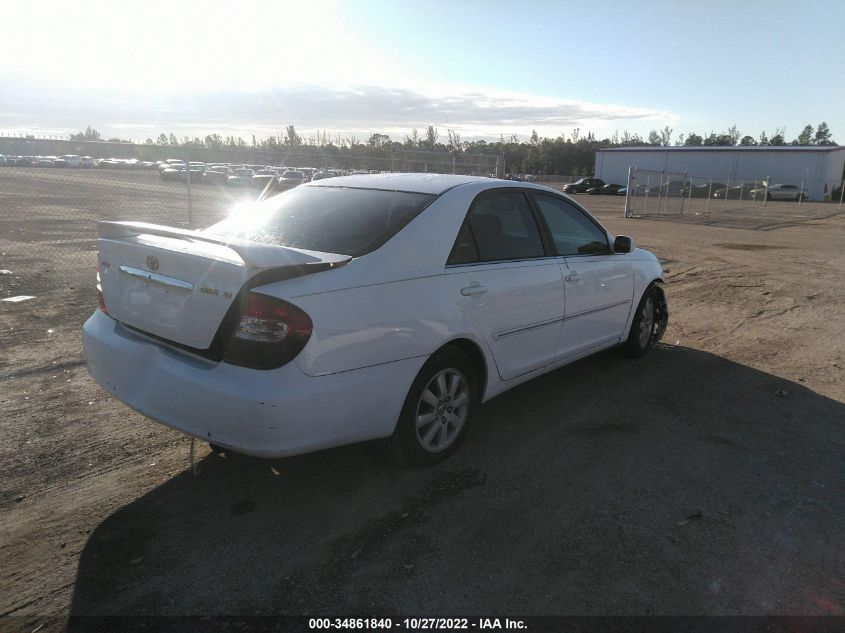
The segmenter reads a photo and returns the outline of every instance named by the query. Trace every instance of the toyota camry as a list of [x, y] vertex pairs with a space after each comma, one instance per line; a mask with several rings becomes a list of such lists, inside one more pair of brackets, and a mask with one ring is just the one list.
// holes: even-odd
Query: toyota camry
[[618, 346], [627, 356], [640, 357], [661, 337], [668, 318], [660, 263], [652, 253], [636, 247], [630, 237], [613, 235], [569, 197], [543, 186], [478, 177], [422, 174], [377, 174], [317, 180], [252, 205], [203, 230], [189, 230], [135, 222], [99, 223], [98, 308], [82, 328], [90, 376], [117, 398], [152, 419], [210, 443], [214, 449], [274, 458], [385, 437], [402, 463], [420, 466], [442, 460], [457, 449], [483, 402], [520, 383], [601, 350]]

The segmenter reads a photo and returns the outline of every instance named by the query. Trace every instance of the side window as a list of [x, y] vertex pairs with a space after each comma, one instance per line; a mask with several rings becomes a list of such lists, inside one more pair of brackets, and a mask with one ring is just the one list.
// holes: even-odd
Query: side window
[[447, 265], [457, 265], [477, 262], [479, 258], [472, 233], [469, 226], [469, 223], [465, 221], [461, 228], [449, 257], [447, 261]]
[[468, 218], [468, 224], [472, 232], [480, 261], [495, 261], [541, 257], [545, 255], [539, 231], [530, 208], [524, 195], [516, 192], [499, 192], [483, 195], [472, 205]]
[[602, 255], [611, 253], [608, 243], [606, 234], [578, 208], [562, 199], [551, 196], [532, 194], [535, 201], [548, 227], [558, 255]]

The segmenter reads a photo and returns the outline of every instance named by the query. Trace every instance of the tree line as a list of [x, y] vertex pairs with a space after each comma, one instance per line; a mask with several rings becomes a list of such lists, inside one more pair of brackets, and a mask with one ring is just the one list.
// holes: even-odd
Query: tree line
[[[660, 130], [651, 130], [646, 138], [624, 131], [599, 140], [590, 132], [583, 134], [578, 127], [567, 136], [561, 135], [554, 138], [540, 137], [535, 130], [527, 140], [520, 140], [516, 133], [506, 138], [501, 134], [498, 141], [464, 140], [459, 132], [449, 128], [444, 136], [435, 126], [429, 125], [421, 133], [415, 128], [400, 141], [395, 141], [387, 134], [373, 133], [365, 141], [354, 136], [343, 137], [322, 131], [306, 136], [299, 135], [294, 125], [288, 125], [284, 132], [261, 139], [254, 136], [248, 141], [239, 136], [211, 134], [201, 138], [162, 133], [156, 138], [147, 138], [141, 146], [148, 148], [190, 148], [210, 150], [260, 150], [268, 152], [287, 151], [308, 154], [361, 156], [384, 159], [395, 151], [409, 150], [451, 154], [451, 155], [474, 154], [504, 156], [507, 173], [592, 175], [596, 150], [615, 147], [718, 146], [813, 146], [836, 145], [826, 121], [814, 126], [808, 123], [796, 138], [787, 142], [784, 127], [778, 127], [770, 138], [765, 130], [756, 137], [741, 134], [735, 125], [722, 132], [712, 131], [705, 135], [692, 132], [672, 138], [674, 130], [667, 126]], [[70, 140], [89, 141], [128, 142], [118, 138], [103, 139], [100, 133], [90, 125], [84, 131], [71, 135]]]

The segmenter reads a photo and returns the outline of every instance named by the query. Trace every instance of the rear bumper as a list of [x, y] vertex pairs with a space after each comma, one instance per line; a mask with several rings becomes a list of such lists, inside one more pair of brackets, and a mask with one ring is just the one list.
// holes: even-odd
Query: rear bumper
[[425, 358], [417, 358], [319, 377], [306, 376], [293, 361], [275, 370], [257, 370], [208, 361], [165, 346], [128, 330], [113, 319], [98, 311], [83, 325], [83, 340], [88, 370], [91, 376], [114, 396], [147, 417], [203, 440], [257, 457], [282, 457], [391, 435], [409, 387]]

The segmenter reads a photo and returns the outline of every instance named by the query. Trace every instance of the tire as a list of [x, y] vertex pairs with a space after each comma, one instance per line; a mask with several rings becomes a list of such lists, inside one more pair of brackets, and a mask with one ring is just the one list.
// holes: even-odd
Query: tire
[[654, 344], [660, 340], [668, 321], [668, 311], [664, 294], [661, 288], [653, 283], [646, 290], [643, 294], [636, 311], [627, 340], [622, 345], [620, 351], [629, 358], [638, 358], [644, 356]]
[[[412, 384], [404, 404], [391, 441], [393, 452], [399, 463], [407, 467], [427, 466], [444, 460], [455, 452], [464, 438], [479, 404], [480, 390], [476, 369], [466, 354], [456, 348], [445, 347], [430, 358], [423, 366]], [[459, 399], [460, 405], [454, 405]]]

